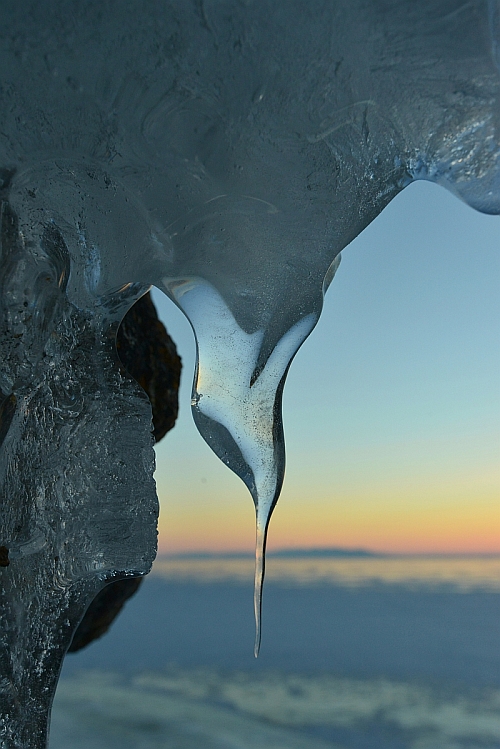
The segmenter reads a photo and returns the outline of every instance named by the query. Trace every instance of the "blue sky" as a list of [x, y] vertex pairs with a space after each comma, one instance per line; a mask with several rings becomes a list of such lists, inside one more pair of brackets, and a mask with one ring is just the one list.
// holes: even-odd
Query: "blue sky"
[[[500, 552], [500, 218], [479, 214], [436, 185], [418, 181], [405, 190], [343, 253], [342, 264], [326, 296], [323, 317], [292, 363], [284, 395], [284, 418], [287, 447], [287, 469], [283, 493], [271, 525], [270, 546], [363, 546], [383, 551], [412, 552]], [[160, 314], [179, 349], [184, 363], [179, 423], [158, 447], [157, 483], [161, 503], [160, 550], [167, 551], [250, 549], [254, 538], [252, 501], [244, 486], [212, 453], [195, 430], [189, 408], [195, 345], [189, 324], [169, 300], [158, 292], [153, 293]]]

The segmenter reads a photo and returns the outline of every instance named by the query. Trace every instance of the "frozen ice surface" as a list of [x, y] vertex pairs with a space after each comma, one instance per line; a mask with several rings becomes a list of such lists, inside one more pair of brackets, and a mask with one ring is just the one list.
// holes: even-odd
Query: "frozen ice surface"
[[237, 711], [230, 703], [214, 705], [199, 699], [185, 699], [184, 694], [166, 694], [162, 689], [143, 687], [138, 678], [133, 685], [108, 674], [84, 673], [82, 679], [61, 681], [62, 688], [58, 691], [54, 730], [49, 749], [143, 749], [246, 749], [347, 749], [299, 732], [295, 726], [289, 727], [254, 717], [251, 712]]
[[355, 747], [415, 749], [491, 749], [500, 741], [499, 693], [497, 689], [465, 689], [458, 693], [452, 689], [383, 678], [360, 679], [327, 675], [305, 676], [300, 674], [231, 672], [220, 673], [213, 669], [175, 669], [143, 674], [127, 679], [119, 675], [85, 670], [77, 677], [62, 680], [58, 691], [50, 749], [129, 749], [222, 749], [351, 749]]
[[[118, 367], [113, 343], [117, 325], [130, 305], [152, 284], [164, 290], [187, 314], [197, 335], [199, 359], [193, 394], [194, 419], [211, 448], [247, 483], [257, 507], [258, 562], [262, 564], [267, 524], [285, 471], [280, 396], [290, 359], [315, 325], [340, 252], [413, 179], [428, 179], [443, 185], [481, 212], [500, 213], [498, 7], [494, 0], [398, 0], [291, 0], [287, 2], [224, 0], [40, 0], [36, 3], [2, 0], [0, 7], [1, 326], [1, 415], [3, 507], [0, 534], [3, 609], [0, 630], [2, 749], [44, 746], [47, 714], [61, 662], [73, 630], [94, 592], [113, 576], [147, 573], [155, 552], [156, 516], [149, 403]], [[258, 567], [256, 613], [260, 607]]]

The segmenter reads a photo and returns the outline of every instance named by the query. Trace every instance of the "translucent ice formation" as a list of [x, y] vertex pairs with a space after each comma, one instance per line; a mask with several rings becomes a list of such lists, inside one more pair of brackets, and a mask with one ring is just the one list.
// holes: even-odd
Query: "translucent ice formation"
[[429, 179], [444, 185], [479, 210], [500, 213], [498, 6], [483, 0], [331, 0], [40, 0], [36, 3], [2, 0], [0, 9], [1, 327], [1, 480], [0, 571], [3, 598], [0, 625], [0, 740], [2, 749], [44, 747], [50, 705], [63, 655], [86, 605], [98, 589], [113, 577], [147, 572], [155, 552], [156, 517], [149, 405], [137, 386], [119, 370], [113, 344], [117, 325], [129, 306], [152, 284], [164, 290], [191, 320], [198, 342], [199, 359], [193, 394], [193, 412], [200, 431], [214, 450], [247, 484], [256, 504], [258, 533], [256, 613], [258, 620], [267, 523], [285, 471], [280, 398], [290, 360], [320, 316], [323, 294], [334, 273], [340, 251], [413, 179]]

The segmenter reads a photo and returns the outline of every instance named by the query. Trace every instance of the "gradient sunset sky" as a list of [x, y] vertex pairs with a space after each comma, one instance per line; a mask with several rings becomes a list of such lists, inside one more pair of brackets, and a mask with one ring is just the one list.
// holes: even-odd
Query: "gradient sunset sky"
[[[480, 215], [440, 187], [419, 181], [405, 190], [343, 253], [342, 264], [326, 296], [322, 318], [292, 364], [284, 395], [284, 420], [288, 463], [283, 491], [271, 523], [269, 549], [337, 546], [395, 553], [500, 553], [500, 217]], [[199, 551], [251, 551], [254, 543], [254, 508], [246, 487], [214, 455], [196, 431], [189, 411], [195, 347], [190, 325], [170, 301], [156, 290], [153, 300], [183, 359], [179, 422], [157, 448], [157, 484], [161, 504], [159, 553]]]

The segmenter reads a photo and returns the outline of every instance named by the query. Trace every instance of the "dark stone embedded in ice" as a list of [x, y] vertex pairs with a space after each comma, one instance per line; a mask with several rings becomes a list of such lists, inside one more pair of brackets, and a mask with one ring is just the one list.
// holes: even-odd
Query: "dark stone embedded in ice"
[[5, 567], [9, 566], [10, 562], [9, 557], [9, 549], [6, 547], [2, 545], [1, 547], [0, 545], [0, 567]]
[[[178, 392], [181, 368], [181, 360], [177, 353], [175, 345], [157, 315], [155, 307], [149, 293], [137, 301], [124, 318], [117, 334], [117, 349], [122, 364], [146, 392], [151, 402], [153, 417], [153, 433], [157, 443], [174, 426], [178, 411]], [[76, 652], [106, 633], [126, 602], [138, 590], [143, 578], [123, 578], [111, 583], [101, 590], [91, 603], [74, 635], [68, 652]], [[7, 566], [3, 562], [4, 556], [0, 547], [0, 566]]]
[[153, 431], [156, 443], [162, 439], [169, 430], [173, 428], [178, 414], [178, 392], [180, 379], [181, 363], [175, 345], [157, 315], [155, 307], [149, 293], [138, 300], [124, 318], [117, 334], [117, 348], [120, 359], [129, 373], [141, 386], [146, 392], [151, 403], [153, 414]]
[[121, 610], [128, 599], [134, 595], [142, 582], [143, 577], [134, 577], [115, 581], [103, 588], [94, 599], [90, 605], [74, 635], [68, 652], [76, 652], [100, 637], [106, 633], [114, 620]]
[[7, 396], [0, 392], [1, 401], [0, 406], [0, 446], [1, 446], [7, 434], [15, 412], [16, 404], [16, 399], [14, 393]]

